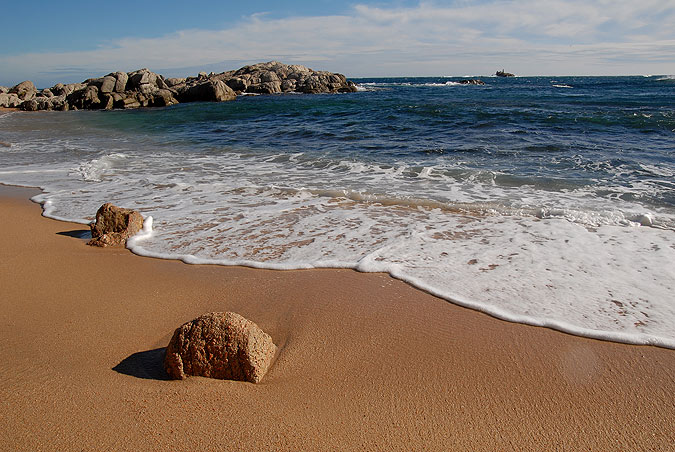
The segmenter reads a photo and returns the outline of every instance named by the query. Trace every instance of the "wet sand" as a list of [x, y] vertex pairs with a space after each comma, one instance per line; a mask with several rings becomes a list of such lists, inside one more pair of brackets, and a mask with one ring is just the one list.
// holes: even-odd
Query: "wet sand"
[[[197, 266], [136, 256], [124, 249], [102, 249], [85, 246], [84, 226], [41, 218], [40, 206], [27, 200], [34, 190], [0, 187], [1, 292], [0, 301], [0, 432], [3, 450], [24, 451], [112, 450], [117, 451], [417, 450], [498, 451], [675, 451], [675, 351], [647, 346], [633, 346], [581, 338], [546, 329], [509, 323], [448, 303], [382, 274], [364, 274], [349, 270], [273, 271], [233, 267]], [[163, 350], [175, 328], [205, 312], [232, 310], [258, 323], [281, 349], [267, 376], [258, 385], [193, 377], [183, 381], [167, 381], [161, 365]]]

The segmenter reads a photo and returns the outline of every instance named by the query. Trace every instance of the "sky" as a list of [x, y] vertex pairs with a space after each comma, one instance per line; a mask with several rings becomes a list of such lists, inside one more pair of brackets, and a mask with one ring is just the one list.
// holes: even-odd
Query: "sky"
[[675, 74], [675, 0], [518, 0], [374, 1], [341, 2], [332, 0], [250, 1], [187, 2], [183, 0], [144, 1], [140, 0], [95, 4], [83, 0], [2, 2], [0, 18], [0, 85], [10, 86], [29, 79], [42, 89], [58, 82], [70, 83], [120, 70], [130, 71], [146, 67], [167, 77], [194, 75], [201, 70], [220, 72], [263, 61], [275, 61], [342, 73], [349, 77], [408, 76], [486, 76], [501, 68], [519, 75], [592, 75]]

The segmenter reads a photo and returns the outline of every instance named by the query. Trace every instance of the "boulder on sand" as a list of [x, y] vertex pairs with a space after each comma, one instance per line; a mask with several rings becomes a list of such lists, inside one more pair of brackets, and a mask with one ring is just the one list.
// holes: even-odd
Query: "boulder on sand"
[[96, 221], [90, 225], [92, 238], [87, 244], [93, 246], [105, 247], [110, 246], [126, 245], [127, 239], [140, 231], [143, 226], [143, 216], [137, 211], [118, 207], [110, 203], [104, 203], [98, 210], [96, 214]]
[[270, 336], [252, 322], [233, 312], [212, 312], [186, 323], [176, 330], [166, 350], [164, 365], [169, 376], [174, 379], [183, 379], [190, 375], [258, 383], [266, 373], [276, 352], [276, 348]]

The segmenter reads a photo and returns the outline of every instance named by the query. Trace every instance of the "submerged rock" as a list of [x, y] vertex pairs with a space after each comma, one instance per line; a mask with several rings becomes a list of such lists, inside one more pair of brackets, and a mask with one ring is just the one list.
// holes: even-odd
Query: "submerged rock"
[[166, 351], [164, 366], [169, 376], [174, 379], [183, 379], [189, 376], [200, 376], [221, 379], [244, 381], [255, 383], [259, 382], [267, 371], [276, 352], [276, 348], [270, 336], [252, 322], [233, 312], [212, 312], [204, 315], [183, 325], [176, 329]]
[[466, 85], [486, 85], [484, 84], [486, 83], [479, 79], [463, 79], [465, 80], [461, 80], [457, 83], [461, 84]]
[[96, 214], [96, 221], [90, 225], [92, 238], [87, 244], [93, 246], [97, 246], [101, 247], [125, 245], [128, 238], [139, 232], [143, 226], [143, 216], [137, 211], [118, 207], [110, 203], [104, 203], [98, 210]]

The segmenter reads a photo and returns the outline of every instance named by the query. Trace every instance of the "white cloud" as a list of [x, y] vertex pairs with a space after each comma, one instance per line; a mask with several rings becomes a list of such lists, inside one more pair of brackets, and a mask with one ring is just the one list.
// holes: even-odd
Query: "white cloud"
[[218, 31], [186, 30], [154, 38], [138, 39], [122, 39], [108, 43], [93, 51], [0, 56], [3, 81], [17, 82], [27, 78], [48, 83], [65, 76], [84, 78], [78, 68], [87, 67], [87, 76], [146, 67], [153, 69], [193, 67], [228, 61], [258, 62], [274, 59], [342, 72], [352, 76], [405, 75], [489, 74], [497, 68], [505, 67], [520, 74], [571, 74], [675, 73], [675, 7], [661, 0], [643, 0], [639, 2], [624, 0], [531, 0], [519, 1], [495, 0], [486, 2], [463, 1], [448, 7], [426, 2], [411, 8], [390, 8], [356, 5], [349, 15], [271, 19], [263, 15], [254, 15], [233, 27]]

